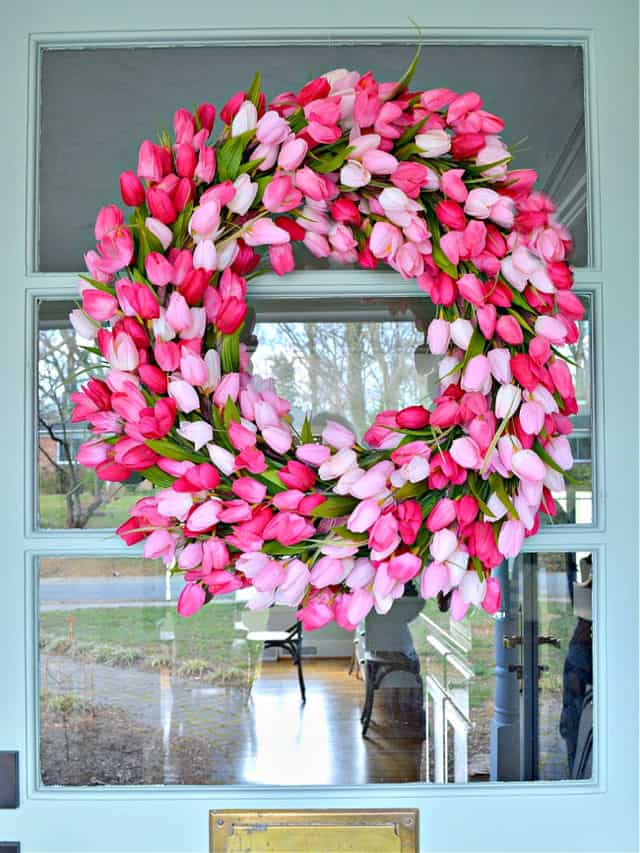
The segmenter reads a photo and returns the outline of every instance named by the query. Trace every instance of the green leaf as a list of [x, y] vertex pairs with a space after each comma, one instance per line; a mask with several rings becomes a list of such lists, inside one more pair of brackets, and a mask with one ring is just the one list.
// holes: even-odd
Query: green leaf
[[88, 283], [96, 289], [111, 295], [115, 295], [115, 288], [103, 283], [97, 281], [81, 273], [79, 277]]
[[145, 444], [156, 453], [165, 457], [178, 461], [192, 461], [198, 463], [209, 461], [208, 457], [196, 452], [181, 447], [169, 439], [146, 439]]
[[265, 159], [265, 157], [260, 157], [260, 158], [246, 162], [241, 165], [238, 170], [238, 174], [248, 173], [249, 174], [253, 174], [257, 170], [259, 166]]
[[566, 480], [573, 484], [577, 484], [579, 482], [567, 472], [559, 466], [547, 452], [537, 438], [534, 443], [534, 450], [546, 465], [562, 475]]
[[518, 520], [519, 516], [504, 486], [504, 482], [500, 476], [495, 474], [490, 476], [489, 480], [490, 484], [498, 498], [512, 518]]
[[328, 156], [320, 157], [314, 157], [313, 168], [314, 171], [321, 174], [327, 174], [337, 171], [344, 163], [350, 152], [354, 150], [353, 146], [347, 146]]
[[474, 330], [462, 362], [457, 366], [456, 370], [463, 370], [471, 358], [484, 352], [487, 342], [477, 326]]
[[419, 64], [422, 48], [422, 44], [419, 44], [413, 59], [412, 61], [400, 79], [396, 84], [387, 100], [393, 100], [407, 88], [411, 81]]
[[160, 469], [158, 466], [154, 465], [140, 472], [143, 477], [150, 482], [153, 486], [161, 488], [170, 488], [174, 481], [174, 478]]
[[182, 209], [173, 225], [173, 243], [176, 248], [181, 249], [186, 241], [188, 233], [188, 225], [192, 215], [193, 209], [193, 202], [190, 202]]
[[[84, 345], [81, 344], [79, 348], [103, 358], [103, 354], [97, 347], [93, 347]], [[105, 361], [105, 365], [107, 364]]]
[[264, 543], [261, 549], [261, 551], [267, 554], [277, 556], [295, 556], [300, 557], [305, 553], [309, 546], [305, 549], [303, 542], [296, 546], [284, 546], [274, 540]]
[[395, 498], [399, 500], [418, 496], [422, 494], [428, 489], [425, 481], [422, 482], [416, 483], [407, 482], [395, 492]]
[[293, 133], [299, 133], [308, 123], [306, 117], [302, 108], [300, 108], [288, 118], [288, 122]]
[[482, 513], [490, 518], [494, 518], [494, 515], [486, 503], [482, 498], [479, 492], [478, 483], [476, 475], [469, 475], [467, 481], [473, 497], [475, 498]]
[[359, 543], [365, 543], [368, 539], [368, 532], [358, 533], [352, 532], [344, 525], [331, 527], [331, 534], [339, 536], [350, 542]]
[[301, 440], [303, 444], [313, 443], [313, 435], [309, 419], [305, 417], [302, 427], [300, 435]]
[[440, 229], [436, 218], [431, 208], [425, 205], [425, 212], [431, 235], [432, 245], [432, 257], [437, 266], [452, 278], [458, 279], [458, 270], [444, 254], [440, 248]]
[[411, 142], [429, 119], [429, 114], [410, 127], [399, 137], [394, 146], [396, 149], [400, 149], [406, 144]]
[[247, 99], [253, 103], [256, 108], [258, 108], [261, 85], [261, 75], [259, 71], [256, 71], [252, 82], [247, 93]]
[[357, 504], [357, 500], [349, 496], [329, 496], [326, 501], [311, 510], [311, 515], [315, 517], [326, 518], [335, 518], [350, 514]]
[[221, 145], [217, 152], [217, 176], [219, 181], [234, 180], [238, 176], [244, 151], [249, 142], [255, 136], [255, 129], [251, 129], [243, 133], [228, 139]]
[[228, 373], [237, 372], [239, 365], [239, 348], [240, 336], [244, 323], [231, 335], [225, 335], [222, 337], [221, 352], [221, 365], [223, 373]]
[[231, 397], [227, 397], [224, 407], [223, 414], [225, 427], [228, 429], [232, 420], [240, 424], [240, 412], [237, 406]]

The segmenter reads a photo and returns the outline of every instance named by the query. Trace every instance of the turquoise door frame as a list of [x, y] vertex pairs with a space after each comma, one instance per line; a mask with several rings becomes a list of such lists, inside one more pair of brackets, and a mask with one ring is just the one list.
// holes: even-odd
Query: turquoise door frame
[[[535, 4], [493, 0], [435, 4], [409, 0], [400, 8], [375, 0], [346, 4], [329, 0], [315, 7], [288, 0], [273, 4], [249, 0], [241, 7], [196, 0], [184, 7], [166, 0], [118, 0], [97, 4], [25, 0], [4, 17], [0, 54], [4, 95], [1, 171], [4, 204], [0, 208], [4, 279], [0, 369], [6, 414], [0, 429], [4, 486], [1, 497], [4, 560], [0, 601], [0, 750], [20, 750], [20, 808], [0, 811], [0, 841], [21, 840], [23, 851], [175, 851], [208, 849], [208, 808], [287, 808], [419, 807], [422, 850], [510, 851], [519, 850], [629, 851], [638, 849], [638, 426], [637, 89], [637, 3], [619, 0], [612, 6], [593, 0], [540, 0]], [[581, 549], [595, 552], [599, 574], [595, 592], [596, 628], [596, 748], [594, 781], [559, 784], [524, 783], [433, 786], [420, 785], [311, 788], [266, 787], [53, 789], [38, 786], [35, 557], [44, 554], [122, 554], [100, 531], [42, 533], [34, 528], [33, 457], [33, 306], [36, 295], [65, 296], [73, 290], [74, 275], [41, 274], [35, 269], [38, 60], [42, 49], [117, 46], [384, 41], [414, 40], [411, 18], [422, 26], [427, 42], [573, 44], [584, 48], [592, 264], [577, 273], [580, 287], [594, 293], [598, 348], [596, 371], [597, 523], [582, 529], [547, 529], [528, 545], [538, 551]], [[396, 278], [355, 272], [294, 274], [286, 281], [287, 293], [399, 291]], [[278, 296], [285, 285], [262, 278], [255, 295]], [[446, 84], [434, 70], [434, 86]], [[69, 192], [82, 191], [70, 179]]]

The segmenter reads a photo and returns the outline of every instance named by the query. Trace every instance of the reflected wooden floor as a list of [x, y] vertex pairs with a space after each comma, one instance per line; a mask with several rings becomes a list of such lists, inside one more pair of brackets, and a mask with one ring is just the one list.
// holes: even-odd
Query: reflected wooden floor
[[349, 661], [342, 659], [304, 660], [307, 700], [305, 706], [301, 704], [295, 668], [286, 660], [263, 663], [244, 717], [246, 736], [238, 745], [232, 760], [236, 767], [227, 769], [240, 782], [259, 784], [326, 784], [341, 785], [419, 781], [424, 778], [423, 760], [424, 750], [419, 718], [398, 713], [397, 690], [381, 690], [376, 698], [376, 705], [367, 737], [362, 738], [360, 717], [364, 696], [364, 682], [349, 673]]

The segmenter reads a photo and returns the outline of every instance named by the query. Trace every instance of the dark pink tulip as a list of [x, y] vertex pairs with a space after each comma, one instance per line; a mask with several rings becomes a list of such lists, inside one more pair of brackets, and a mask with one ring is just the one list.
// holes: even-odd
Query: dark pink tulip
[[301, 622], [303, 627], [306, 631], [319, 629], [334, 620], [335, 612], [335, 606], [333, 602], [333, 597], [328, 590], [321, 590], [312, 595], [305, 606], [296, 612], [297, 619]]
[[463, 133], [453, 137], [451, 144], [451, 154], [455, 160], [465, 160], [474, 157], [485, 145], [486, 138], [484, 134], [480, 133]]
[[551, 280], [558, 290], [566, 290], [572, 287], [573, 279], [573, 273], [567, 264], [562, 262], [552, 262], [547, 265], [547, 272]]
[[204, 588], [200, 585], [196, 583], [187, 583], [183, 588], [177, 603], [177, 610], [180, 615], [185, 617], [192, 616], [201, 609], [205, 602], [206, 594]]
[[451, 229], [458, 230], [464, 229], [467, 220], [464, 212], [461, 206], [453, 200], [447, 199], [439, 202], [435, 209], [436, 215], [440, 223]]
[[328, 96], [330, 91], [330, 85], [328, 80], [323, 77], [318, 77], [305, 84], [299, 91], [297, 95], [297, 101], [300, 106], [304, 107], [316, 100], [324, 98]]
[[119, 180], [122, 199], [125, 204], [132, 207], [136, 207], [144, 203], [145, 197], [145, 193], [143, 185], [137, 175], [132, 171], [121, 172]]
[[477, 306], [483, 305], [486, 299], [487, 291], [487, 285], [476, 276], [471, 273], [467, 273], [457, 280], [457, 284], [460, 295], [469, 302]]
[[520, 345], [524, 339], [522, 329], [516, 319], [510, 315], [503, 315], [498, 318], [496, 325], [496, 333], [508, 344], [514, 346]]
[[416, 405], [404, 408], [396, 414], [396, 422], [398, 426], [404, 429], [420, 429], [426, 426], [429, 422], [429, 413], [424, 407]]
[[245, 99], [246, 99], [246, 94], [242, 91], [238, 91], [229, 99], [220, 111], [220, 116], [225, 125], [230, 125]]
[[405, 583], [415, 577], [420, 571], [422, 567], [422, 561], [417, 555], [407, 552], [391, 558], [388, 564], [387, 570], [389, 577]]
[[402, 540], [405, 545], [412, 545], [415, 541], [422, 523], [422, 511], [419, 503], [414, 500], [406, 500], [397, 505], [395, 512], [396, 517], [398, 521], [398, 530]]
[[460, 527], [466, 527], [475, 521], [479, 511], [479, 507], [476, 499], [470, 495], [464, 495], [455, 502], [456, 518]]
[[269, 259], [274, 272], [281, 276], [293, 271], [295, 267], [295, 260], [291, 243], [269, 246]]
[[181, 211], [194, 197], [195, 193], [193, 180], [183, 177], [179, 181], [172, 195], [174, 205], [177, 211]]
[[174, 112], [173, 125], [176, 144], [189, 143], [192, 141], [195, 131], [195, 124], [193, 116], [188, 110], [181, 108]]
[[316, 475], [314, 471], [302, 463], [291, 459], [286, 465], [279, 469], [278, 476], [282, 483], [290, 489], [298, 489], [305, 492], [312, 488], [316, 479]]
[[496, 323], [496, 309], [493, 304], [479, 306], [477, 310], [478, 325], [483, 336], [488, 340], [492, 339], [495, 331]]
[[209, 132], [211, 132], [215, 121], [216, 109], [214, 105], [210, 103], [204, 102], [198, 105], [196, 112], [199, 121], [202, 128], [204, 128]]
[[210, 272], [200, 268], [192, 270], [187, 274], [183, 283], [180, 287], [180, 291], [188, 305], [198, 305], [201, 303], [208, 286], [210, 276]]
[[585, 312], [584, 306], [580, 300], [575, 294], [568, 290], [561, 290], [556, 293], [556, 299], [559, 310], [566, 318], [573, 321], [582, 320]]
[[158, 395], [165, 394], [167, 389], [167, 378], [165, 372], [153, 365], [149, 364], [141, 364], [138, 368], [138, 373], [142, 381], [150, 391]]
[[456, 506], [453, 500], [446, 498], [442, 498], [436, 504], [427, 517], [426, 524], [428, 530], [432, 532], [436, 532], [449, 526], [456, 518]]
[[159, 182], [165, 173], [163, 166], [163, 158], [160, 147], [149, 140], [145, 140], [141, 145], [139, 151], [137, 171], [139, 177], [152, 182]]
[[118, 303], [114, 296], [108, 293], [91, 288], [85, 288], [82, 294], [83, 310], [91, 317], [98, 322], [110, 320], [116, 313], [118, 309]]
[[157, 286], [165, 286], [172, 280], [173, 274], [173, 268], [170, 262], [161, 254], [157, 252], [152, 252], [145, 258], [145, 269], [148, 279]]
[[193, 178], [197, 163], [197, 155], [192, 145], [188, 141], [176, 146], [176, 171], [177, 175], [183, 178]]
[[247, 306], [245, 300], [240, 300], [234, 297], [231, 297], [222, 301], [216, 317], [216, 325], [221, 333], [229, 335], [234, 333], [243, 323], [247, 312]]
[[490, 577], [486, 579], [486, 589], [485, 596], [482, 602], [481, 606], [488, 614], [493, 615], [500, 609], [501, 601], [501, 589], [498, 579], [494, 577]]
[[178, 369], [180, 362], [180, 349], [177, 343], [171, 342], [167, 342], [157, 339], [154, 346], [154, 358], [161, 369], [167, 372], [171, 372]]

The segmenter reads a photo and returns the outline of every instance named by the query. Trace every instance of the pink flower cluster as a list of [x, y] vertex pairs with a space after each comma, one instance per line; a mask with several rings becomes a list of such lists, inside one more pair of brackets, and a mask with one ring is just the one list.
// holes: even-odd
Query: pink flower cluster
[[[337, 69], [267, 105], [257, 86], [233, 96], [220, 112], [222, 132], [209, 144], [217, 112], [209, 103], [174, 115], [174, 139], [141, 143], [137, 169], [119, 177], [123, 202], [134, 209], [129, 221], [115, 204], [101, 209], [95, 225], [96, 249], [85, 256], [89, 276], [80, 278], [82, 305], [70, 317], [80, 336], [94, 341], [106, 369], [73, 395], [76, 422], [87, 421], [95, 437], [81, 447], [77, 458], [104, 480], [124, 481], [138, 471], [158, 489], [137, 502], [117, 532], [128, 545], [144, 541], [144, 554], [185, 575], [177, 610], [190, 616], [212, 597], [249, 587], [251, 609], [283, 603], [294, 607], [307, 630], [333, 621], [351, 630], [373, 609], [384, 614], [413, 580], [424, 597], [449, 596], [453, 617], [460, 620], [472, 604], [494, 614], [500, 605], [500, 588], [491, 570], [520, 551], [525, 538], [537, 532], [539, 512], [555, 513], [552, 491], [561, 490], [572, 459], [568, 438], [577, 401], [562, 346], [576, 341], [583, 307], [571, 290], [570, 236], [555, 219], [553, 203], [534, 189], [534, 171], [509, 171], [510, 154], [500, 139], [503, 120], [485, 110], [478, 94], [438, 89], [412, 93], [405, 84], [379, 83], [371, 75]], [[288, 404], [269, 383], [253, 377], [239, 335], [246, 316], [247, 286], [265, 248], [270, 267], [280, 276], [294, 268], [294, 241], [300, 241], [315, 255], [371, 269], [383, 262], [426, 293], [438, 310], [428, 329], [428, 346], [439, 358], [440, 390], [431, 412], [420, 405], [380, 413], [360, 444], [347, 428], [329, 421], [321, 436], [313, 436], [306, 421], [300, 436], [292, 429]]]

